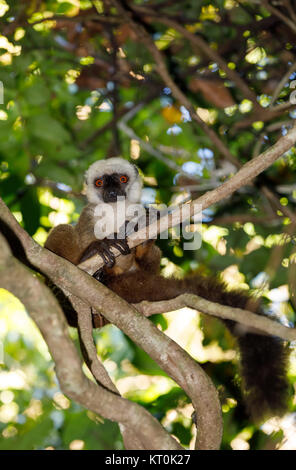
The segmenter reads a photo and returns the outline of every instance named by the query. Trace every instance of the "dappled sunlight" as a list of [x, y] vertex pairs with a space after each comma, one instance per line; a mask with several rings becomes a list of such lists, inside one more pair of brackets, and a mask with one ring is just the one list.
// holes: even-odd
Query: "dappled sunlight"
[[83, 449], [85, 445], [84, 441], [82, 440], [77, 440], [79, 439], [72, 441], [69, 445], [69, 449], [72, 450], [83, 450]]
[[7, 404], [3, 404], [0, 408], [0, 422], [7, 423], [16, 421], [19, 412], [19, 408], [17, 404], [14, 402], [12, 402]]
[[236, 357], [236, 352], [232, 350], [223, 351], [216, 342], [214, 342], [206, 346], [203, 345], [204, 334], [199, 327], [199, 315], [195, 310], [188, 308], [184, 308], [164, 315], [168, 322], [168, 327], [166, 330], [166, 334], [175, 341], [199, 362], [203, 363], [209, 361], [215, 363], [215, 362], [230, 361]]
[[247, 290], [249, 289], [249, 285], [244, 282], [245, 278], [243, 274], [239, 272], [238, 266], [236, 265], [232, 265], [227, 268], [221, 273], [221, 278], [226, 282], [230, 289], [231, 288], [239, 288]]
[[131, 392], [132, 396], [146, 402], [152, 402], [159, 396], [168, 392], [174, 386], [174, 382], [170, 379], [163, 377], [152, 376], [142, 375], [136, 374], [138, 375], [123, 378], [116, 381], [116, 385], [118, 388], [121, 394], [128, 397]]
[[6, 290], [0, 288], [0, 309], [1, 313], [0, 320], [0, 339], [5, 342], [6, 334], [17, 340], [20, 336], [24, 336], [30, 345], [38, 350], [46, 360], [50, 360], [50, 356], [46, 344], [43, 339], [40, 332], [28, 315], [24, 307], [19, 300]]
[[6, 371], [2, 370], [0, 372], [0, 390], [7, 390], [11, 389], [20, 390], [29, 389], [29, 380], [24, 371], [20, 369], [14, 368], [14, 369], [10, 371]]
[[33, 399], [32, 399], [29, 404], [28, 408], [25, 409], [23, 413], [26, 416], [34, 420], [38, 419], [43, 413], [42, 404], [41, 400]]
[[296, 450], [296, 413], [289, 413], [282, 417], [283, 418], [274, 417], [265, 422], [262, 426], [262, 430], [268, 435], [282, 431], [283, 433], [283, 437], [277, 446], [277, 450]]
[[225, 228], [213, 225], [209, 227], [202, 226], [202, 232], [203, 240], [208, 243], [212, 245], [215, 249], [218, 246], [220, 239], [228, 234], [228, 230]]

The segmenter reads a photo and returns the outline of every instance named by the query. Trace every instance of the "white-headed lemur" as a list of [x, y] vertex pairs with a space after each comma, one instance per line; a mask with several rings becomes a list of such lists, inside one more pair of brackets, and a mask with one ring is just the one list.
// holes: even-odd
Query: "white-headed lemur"
[[[111, 158], [98, 161], [91, 165], [86, 174], [88, 204], [83, 210], [76, 226], [66, 225], [59, 225], [50, 232], [45, 247], [77, 265], [97, 253], [101, 255], [105, 265], [96, 277], [108, 287], [130, 303], [137, 303], [144, 300], [151, 301], [169, 300], [183, 293], [192, 293], [214, 302], [233, 307], [252, 310], [261, 315], [262, 311], [252, 307], [252, 300], [244, 291], [229, 291], [224, 283], [215, 278], [206, 278], [199, 275], [192, 275], [181, 280], [160, 276], [161, 252], [152, 240], [135, 248], [130, 250], [125, 238], [119, 238], [116, 233], [112, 238], [108, 238], [105, 231], [100, 236], [100, 216], [96, 211], [110, 205], [116, 210], [117, 198], [126, 202], [126, 214], [121, 214], [123, 219], [128, 220], [127, 212], [130, 204], [141, 204], [142, 182], [136, 166], [121, 158]], [[236, 338], [239, 347], [243, 390], [249, 413], [256, 421], [271, 415], [283, 412], [286, 406], [288, 387], [286, 376], [288, 357], [287, 348], [279, 338], [240, 329], [235, 321], [225, 320], [224, 323]], [[63, 308], [70, 326], [77, 326], [76, 312], [69, 308]], [[117, 248], [124, 256], [114, 257], [111, 247]], [[94, 314], [94, 327], [101, 325]]]

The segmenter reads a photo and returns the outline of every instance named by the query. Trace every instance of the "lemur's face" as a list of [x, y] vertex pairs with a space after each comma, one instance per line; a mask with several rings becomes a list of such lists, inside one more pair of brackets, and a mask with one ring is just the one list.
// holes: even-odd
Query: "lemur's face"
[[126, 190], [128, 186], [129, 180], [129, 176], [125, 174], [115, 173], [109, 174], [104, 174], [95, 179], [93, 183], [96, 191], [101, 192], [101, 198], [105, 203], [109, 203], [116, 202], [118, 197], [126, 197]]
[[140, 203], [142, 188], [142, 182], [137, 167], [133, 164], [124, 159], [117, 157], [98, 161], [91, 165], [86, 173], [87, 195], [89, 202], [94, 204], [103, 203], [113, 203], [117, 202], [117, 198], [126, 198], [129, 202], [136, 203]]

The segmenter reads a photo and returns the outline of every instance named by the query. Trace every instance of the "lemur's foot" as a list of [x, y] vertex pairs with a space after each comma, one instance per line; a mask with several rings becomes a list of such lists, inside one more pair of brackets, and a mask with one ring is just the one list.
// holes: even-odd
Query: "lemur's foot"
[[85, 251], [81, 257], [80, 262], [82, 262], [90, 258], [96, 254], [100, 255], [104, 263], [107, 267], [112, 268], [115, 262], [115, 256], [111, 249], [112, 247], [117, 249], [121, 254], [126, 255], [130, 253], [130, 249], [127, 243], [126, 239], [119, 239], [117, 238], [111, 239], [106, 238], [102, 240], [97, 240], [91, 243]]

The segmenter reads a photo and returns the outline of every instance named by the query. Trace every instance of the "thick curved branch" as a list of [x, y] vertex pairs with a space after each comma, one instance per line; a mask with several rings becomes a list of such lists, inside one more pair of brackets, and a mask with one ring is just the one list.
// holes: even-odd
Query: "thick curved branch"
[[129, 429], [134, 429], [142, 442], [149, 442], [149, 449], [181, 449], [179, 445], [164, 429], [155, 418], [150, 415], [145, 409], [135, 403], [131, 402], [104, 388], [95, 384], [86, 378], [82, 371], [82, 365], [74, 345], [69, 336], [68, 329], [63, 313], [57, 301], [48, 288], [22, 264], [12, 256], [5, 239], [0, 235], [1, 248], [0, 253], [0, 272], [1, 286], [11, 292], [20, 299], [38, 326], [48, 346], [49, 350], [56, 365], [56, 372], [61, 388], [65, 394], [83, 406], [108, 419], [119, 422]]
[[[92, 313], [92, 309], [77, 297], [70, 294], [69, 299], [74, 308], [77, 313], [78, 321], [78, 330], [82, 354], [87, 365], [98, 385], [102, 386], [119, 396], [121, 396], [108, 374], [105, 368], [98, 358], [97, 352], [93, 336]], [[141, 440], [134, 430], [125, 426], [121, 423], [119, 423], [125, 448], [129, 450], [149, 450], [149, 445], [146, 439], [145, 442], [141, 442]]]
[[211, 381], [200, 366], [180, 347], [134, 308], [103, 285], [68, 261], [39, 246], [18, 223], [0, 198], [0, 218], [10, 227], [21, 242], [30, 263], [50, 278], [59, 288], [78, 297], [90, 306], [102, 313], [107, 320], [114, 324], [125, 333], [167, 372], [169, 376], [179, 384], [191, 399], [196, 412], [198, 429], [197, 438], [197, 448], [202, 449], [219, 449], [222, 435], [222, 423], [220, 403], [217, 392]]
[[68, 298], [77, 313], [78, 321], [78, 332], [79, 334], [82, 352], [86, 363], [97, 383], [104, 386], [107, 389], [118, 395], [120, 395], [116, 387], [98, 358], [93, 336], [92, 315], [91, 308], [77, 297], [73, 295], [69, 294]]

